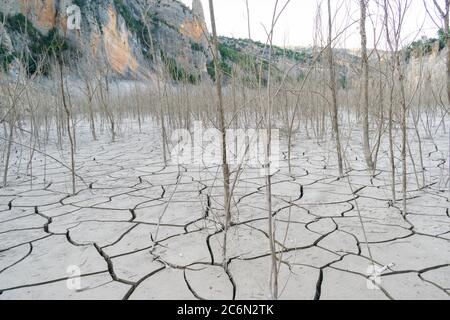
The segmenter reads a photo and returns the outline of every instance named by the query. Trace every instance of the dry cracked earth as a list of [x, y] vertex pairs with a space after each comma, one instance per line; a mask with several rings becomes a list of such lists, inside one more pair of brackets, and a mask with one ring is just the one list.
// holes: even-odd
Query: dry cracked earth
[[[270, 264], [265, 203], [265, 180], [258, 170], [244, 170], [233, 194], [233, 224], [228, 233], [228, 273], [222, 266], [223, 220], [223, 194], [218, 167], [204, 168], [161, 164], [157, 132], [145, 134], [134, 134], [113, 144], [98, 142], [79, 143], [77, 155], [77, 173], [85, 182], [78, 181], [78, 193], [70, 197], [70, 174], [61, 164], [36, 153], [33, 168], [33, 178], [12, 176], [12, 186], [0, 190], [0, 299], [269, 299]], [[374, 178], [367, 175], [358, 138], [360, 134], [355, 131], [346, 146], [347, 178], [338, 180], [333, 147], [329, 142], [317, 143], [299, 135], [294, 149], [292, 175], [288, 174], [287, 162], [282, 160], [280, 170], [273, 178], [273, 213], [276, 220], [277, 250], [282, 261], [279, 278], [281, 299], [450, 299], [450, 222], [448, 198], [448, 137], [443, 134], [424, 140], [423, 150], [426, 186], [417, 187], [416, 173], [420, 184], [423, 176], [418, 164], [417, 144], [411, 141], [411, 149], [416, 161], [416, 171], [410, 161], [407, 213], [404, 217], [400, 211], [401, 203], [392, 203], [387, 151], [381, 150], [378, 170]], [[371, 263], [369, 251], [378, 267], [388, 266], [372, 289], [367, 270]], [[72, 288], [71, 266], [76, 266], [81, 272], [78, 287]], [[68, 160], [68, 153], [59, 153], [55, 148], [52, 155]], [[359, 209], [367, 237], [366, 243], [358, 213]], [[401, 162], [398, 158], [397, 168], [400, 177]], [[400, 198], [401, 184], [399, 179], [397, 186]], [[87, 128], [83, 138], [89, 141]]]

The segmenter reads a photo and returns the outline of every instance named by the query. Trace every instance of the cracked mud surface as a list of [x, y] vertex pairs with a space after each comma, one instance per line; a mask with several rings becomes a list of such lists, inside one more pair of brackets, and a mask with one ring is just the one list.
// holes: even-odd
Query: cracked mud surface
[[[228, 233], [228, 273], [222, 268], [223, 220], [221, 182], [219, 169], [190, 166], [161, 165], [156, 133], [130, 136], [114, 144], [88, 143], [79, 145], [77, 155], [77, 172], [86, 182], [79, 182], [77, 195], [69, 196], [70, 176], [66, 168], [48, 158], [45, 170], [43, 157], [37, 154], [33, 167], [32, 190], [30, 176], [16, 179], [12, 187], [0, 190], [0, 299], [270, 299], [269, 285], [270, 263], [265, 204], [265, 180], [258, 170], [246, 169], [241, 175], [233, 196], [233, 224]], [[388, 152], [380, 153], [379, 168], [374, 178], [367, 176], [359, 141], [351, 139], [346, 150], [349, 178], [337, 179], [333, 147], [325, 142], [319, 144], [300, 136], [294, 149], [292, 175], [288, 174], [287, 161], [281, 161], [281, 168], [273, 178], [273, 205], [276, 228], [277, 250], [282, 261], [279, 278], [282, 299], [450, 299], [450, 222], [448, 198], [448, 136], [442, 135], [423, 142], [426, 187], [417, 186], [412, 164], [408, 173], [408, 213], [402, 217], [399, 203], [393, 204], [391, 198]], [[369, 290], [367, 284], [367, 269], [371, 263], [368, 245], [375, 262], [380, 267], [396, 264], [382, 274], [377, 290]], [[81, 269], [80, 289], [68, 289], [69, 266], [77, 266]], [[365, 243], [357, 207], [361, 212], [369, 243]], [[401, 181], [397, 181], [398, 198], [401, 198]], [[416, 168], [420, 178], [422, 170]]]

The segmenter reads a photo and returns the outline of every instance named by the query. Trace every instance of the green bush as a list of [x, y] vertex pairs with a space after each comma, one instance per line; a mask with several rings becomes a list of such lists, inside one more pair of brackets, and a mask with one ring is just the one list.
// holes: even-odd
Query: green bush
[[203, 46], [197, 43], [193, 42], [191, 42], [191, 48], [193, 51], [204, 52], [205, 50]]
[[89, 0], [73, 0], [73, 4], [77, 5], [80, 9], [85, 8], [87, 7], [88, 1]]
[[408, 62], [411, 57], [413, 52], [418, 52], [419, 56], [424, 56], [429, 54], [433, 51], [433, 46], [439, 41], [439, 50], [444, 49], [446, 45], [445, 34], [444, 29], [441, 28], [438, 32], [438, 38], [433, 38], [423, 37], [419, 40], [412, 42], [405, 50], [405, 58]]
[[[32, 23], [23, 14], [17, 14], [12, 16], [7, 16], [5, 22], [5, 28], [10, 34], [17, 33], [22, 34], [27, 36], [27, 41], [28, 51], [20, 55], [27, 69], [27, 73], [31, 75], [38, 71], [38, 66], [40, 63], [42, 68], [41, 72], [45, 75], [48, 75], [50, 68], [50, 57], [72, 51], [73, 53], [74, 47], [70, 46], [66, 39], [59, 35], [57, 29], [53, 28], [45, 35], [35, 28]], [[19, 57], [19, 53], [7, 53], [3, 47], [0, 51], [0, 62], [5, 70], [15, 57]], [[4, 15], [1, 13], [0, 18], [3, 19]]]
[[184, 81], [188, 82], [192, 84], [197, 84], [200, 80], [200, 76], [192, 74], [187, 73], [183, 68], [179, 66], [174, 58], [167, 56], [163, 50], [160, 50], [161, 58], [162, 62], [163, 62], [167, 72], [170, 74], [172, 80], [179, 82], [183, 82]]
[[14, 54], [9, 53], [3, 46], [0, 46], [0, 65], [2, 70], [5, 71], [8, 69], [9, 65], [13, 62], [15, 58]]
[[[220, 63], [220, 69], [222, 73], [222, 75], [226, 76], [230, 76], [232, 73], [232, 66], [229, 65], [229, 64], [222, 60]], [[207, 63], [207, 70], [208, 74], [213, 81], [217, 80], [216, 79], [216, 75], [214, 61], [211, 61]]]
[[[143, 48], [147, 49], [142, 52], [145, 58], [151, 57], [147, 54], [151, 46], [150, 44], [149, 31], [146, 25], [140, 20], [135, 18], [133, 14], [130, 10], [129, 7], [124, 4], [122, 0], [114, 0], [114, 4], [118, 12], [124, 19], [128, 29], [138, 37]], [[154, 17], [151, 18], [154, 19]]]
[[445, 30], [441, 28], [440, 28], [438, 32], [438, 37], [440, 46], [440, 50], [443, 50], [441, 49], [445, 48], [446, 44], [446, 39]]

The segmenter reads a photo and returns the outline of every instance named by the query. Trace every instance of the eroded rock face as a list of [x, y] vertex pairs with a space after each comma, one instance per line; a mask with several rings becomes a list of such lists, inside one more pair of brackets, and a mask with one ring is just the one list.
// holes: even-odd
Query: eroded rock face
[[44, 28], [50, 28], [55, 26], [56, 22], [56, 14], [57, 12], [55, 6], [55, 1], [51, 0], [40, 1], [38, 0], [20, 0], [20, 10], [25, 16], [34, 15], [34, 19], [33, 19], [36, 23], [37, 27]]
[[204, 10], [203, 11], [203, 6], [200, 0], [193, 0], [192, 5], [192, 11], [195, 16], [202, 21], [205, 21]]
[[212, 58], [208, 50], [207, 39], [208, 30], [204, 19], [202, 6], [194, 1], [192, 11], [177, 1], [169, 0], [150, 0], [149, 2], [154, 4], [152, 32], [159, 47], [170, 57], [174, 57], [179, 65], [189, 73], [198, 75], [200, 76], [206, 74], [206, 63]]
[[193, 19], [185, 18], [184, 22], [181, 26], [180, 32], [184, 34], [188, 37], [190, 37], [197, 42], [201, 43], [206, 45], [207, 43], [205, 35], [208, 31], [205, 21], [204, 12], [202, 4], [200, 0], [193, 0], [192, 7]]
[[[206, 37], [208, 33], [200, 1], [193, 1], [193, 11], [177, 0], [86, 0], [82, 1], [64, 0], [0, 0], [1, 13], [11, 16], [21, 14], [28, 18], [35, 28], [44, 34], [56, 27], [61, 33], [66, 35], [82, 51], [87, 52], [100, 59], [110, 66], [113, 71], [124, 76], [144, 77], [148, 75], [149, 67], [152, 63], [149, 43], [144, 43], [145, 26], [149, 26], [152, 37], [156, 45], [157, 54], [164, 54], [165, 57], [175, 61], [178, 67], [183, 69], [186, 73], [200, 76], [206, 72], [206, 63], [210, 58], [207, 49], [207, 41]], [[67, 30], [67, 23], [66, 8], [73, 4], [80, 6], [82, 17], [81, 31]], [[144, 21], [143, 17], [148, 11], [149, 21]]]
[[114, 70], [122, 74], [129, 70], [135, 72], [138, 65], [136, 58], [134, 56], [128, 40], [130, 36], [124, 21], [118, 21], [117, 15], [112, 5], [108, 9], [108, 23], [103, 28], [103, 42], [108, 61]]

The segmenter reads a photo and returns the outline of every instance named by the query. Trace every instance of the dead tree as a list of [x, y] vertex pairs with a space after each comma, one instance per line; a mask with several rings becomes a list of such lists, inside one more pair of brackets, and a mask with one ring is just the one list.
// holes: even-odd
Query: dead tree
[[224, 183], [224, 202], [225, 224], [223, 251], [223, 264], [226, 271], [228, 267], [226, 251], [227, 243], [227, 233], [231, 222], [230, 197], [230, 172], [227, 160], [226, 130], [225, 121], [224, 105], [223, 101], [221, 77], [221, 68], [219, 59], [217, 31], [215, 21], [215, 15], [214, 11], [213, 0], [209, 0], [210, 13], [211, 17], [212, 37], [212, 42], [213, 58], [214, 62], [216, 79], [215, 78], [218, 103], [219, 129], [221, 133], [222, 163], [222, 168]]
[[158, 97], [159, 113], [159, 117], [161, 129], [161, 144], [163, 161], [165, 167], [167, 164], [167, 136], [166, 123], [163, 105], [163, 100], [165, 99], [167, 103], [167, 94], [163, 94], [162, 83], [164, 75], [163, 74], [163, 69], [161, 60], [158, 55], [155, 47], [153, 37], [151, 31], [151, 24], [149, 20], [150, 15], [149, 13], [151, 6], [148, 4], [144, 11], [144, 13], [142, 17], [145, 24], [146, 30], [146, 34], [148, 38], [146, 45], [150, 47], [153, 62], [155, 63], [157, 88]]
[[[402, 68], [401, 54], [400, 49], [400, 44], [403, 24], [407, 9], [408, 9], [410, 2], [406, 1], [404, 4], [401, 0], [391, 1], [384, 0], [385, 26], [387, 40], [392, 57], [392, 71], [396, 72], [399, 89], [398, 101], [401, 111], [400, 127], [402, 132], [401, 141], [402, 180], [402, 211], [403, 215], [406, 215], [407, 182], [407, 128], [407, 105], [404, 81], [404, 72]], [[395, 184], [395, 178], [393, 178], [393, 189]], [[395, 170], [394, 165], [392, 170]]]
[[72, 188], [72, 195], [76, 195], [76, 185], [75, 162], [75, 148], [73, 132], [71, 126], [72, 121], [71, 120], [71, 112], [67, 101], [65, 88], [64, 75], [64, 64], [62, 55], [61, 51], [56, 54], [58, 65], [59, 70], [60, 89], [62, 101], [62, 106], [63, 106], [66, 118], [66, 128], [69, 139], [70, 145], [71, 166]]
[[[450, 106], [450, 0], [445, 0], [445, 8], [440, 5], [437, 0], [433, 0], [433, 3], [441, 18], [443, 23], [444, 35], [445, 40], [447, 49], [446, 65], [447, 77], [447, 91], [448, 103]], [[424, 4], [426, 8], [428, 13], [429, 13], [426, 2], [426, 0], [424, 0]], [[450, 187], [449, 190], [449, 194], [448, 199], [450, 199]], [[450, 163], [449, 165], [449, 171], [450, 169]], [[433, 18], [431, 14], [429, 15]]]
[[374, 174], [374, 163], [372, 157], [369, 136], [369, 63], [367, 51], [366, 19], [367, 5], [367, 0], [360, 0], [360, 5], [361, 17], [360, 24], [361, 46], [362, 68], [362, 91], [363, 101], [362, 105], [363, 123], [363, 142], [364, 154], [368, 170], [372, 174]]
[[[3, 177], [3, 187], [7, 186], [8, 179], [9, 161], [10, 163], [11, 151], [14, 137], [13, 139], [15, 121], [16, 117], [14, 108], [10, 108], [12, 109], [9, 111], [9, 115], [7, 118], [8, 126], [9, 124], [8, 131], [8, 139], [6, 151], [5, 162]], [[12, 101], [11, 97], [9, 100]]]
[[78, 74], [82, 83], [81, 90], [85, 96], [87, 100], [88, 113], [89, 119], [89, 123], [92, 137], [95, 142], [97, 140], [96, 125], [96, 118], [94, 112], [94, 102], [95, 98], [99, 85], [95, 78], [95, 67], [96, 61], [91, 62], [96, 58], [90, 54], [84, 59], [83, 63], [78, 65]]
[[111, 136], [111, 142], [116, 142], [116, 119], [115, 121], [113, 110], [111, 110], [110, 102], [110, 72], [109, 67], [106, 67], [102, 70], [98, 70], [97, 78], [97, 82], [99, 94], [99, 98], [105, 114], [109, 123], [109, 128]]
[[[447, 49], [446, 65], [447, 71], [447, 90], [448, 102], [450, 105], [450, 0], [445, 0], [445, 7], [441, 6], [437, 1], [438, 0], [433, 0], [433, 3], [436, 9], [439, 13], [443, 25], [442, 27], [444, 30], [444, 37]], [[427, 6], [426, 1], [424, 0], [424, 3], [428, 13], [429, 13]], [[432, 15], [430, 14], [431, 18], [433, 19]], [[436, 25], [440, 28], [439, 24]]]
[[343, 166], [342, 151], [340, 139], [338, 116], [337, 86], [336, 85], [336, 73], [335, 68], [333, 51], [332, 44], [332, 23], [331, 2], [332, 1], [328, 0], [328, 43], [327, 47], [328, 55], [328, 62], [330, 81], [331, 96], [332, 114], [332, 125], [335, 138], [337, 155], [338, 163], [339, 176], [343, 178]]
[[267, 108], [265, 114], [267, 126], [267, 138], [265, 151], [266, 151], [265, 157], [266, 183], [266, 202], [268, 217], [268, 231], [269, 243], [271, 258], [271, 267], [270, 286], [272, 297], [274, 300], [278, 299], [278, 268], [276, 252], [275, 231], [272, 209], [272, 193], [271, 170], [272, 170], [270, 161], [271, 157], [272, 134], [271, 130], [272, 120], [272, 101], [273, 99], [271, 91], [271, 77], [273, 42], [273, 35], [278, 1], [276, 1], [271, 28], [269, 35], [269, 54], [268, 65], [267, 88]]

